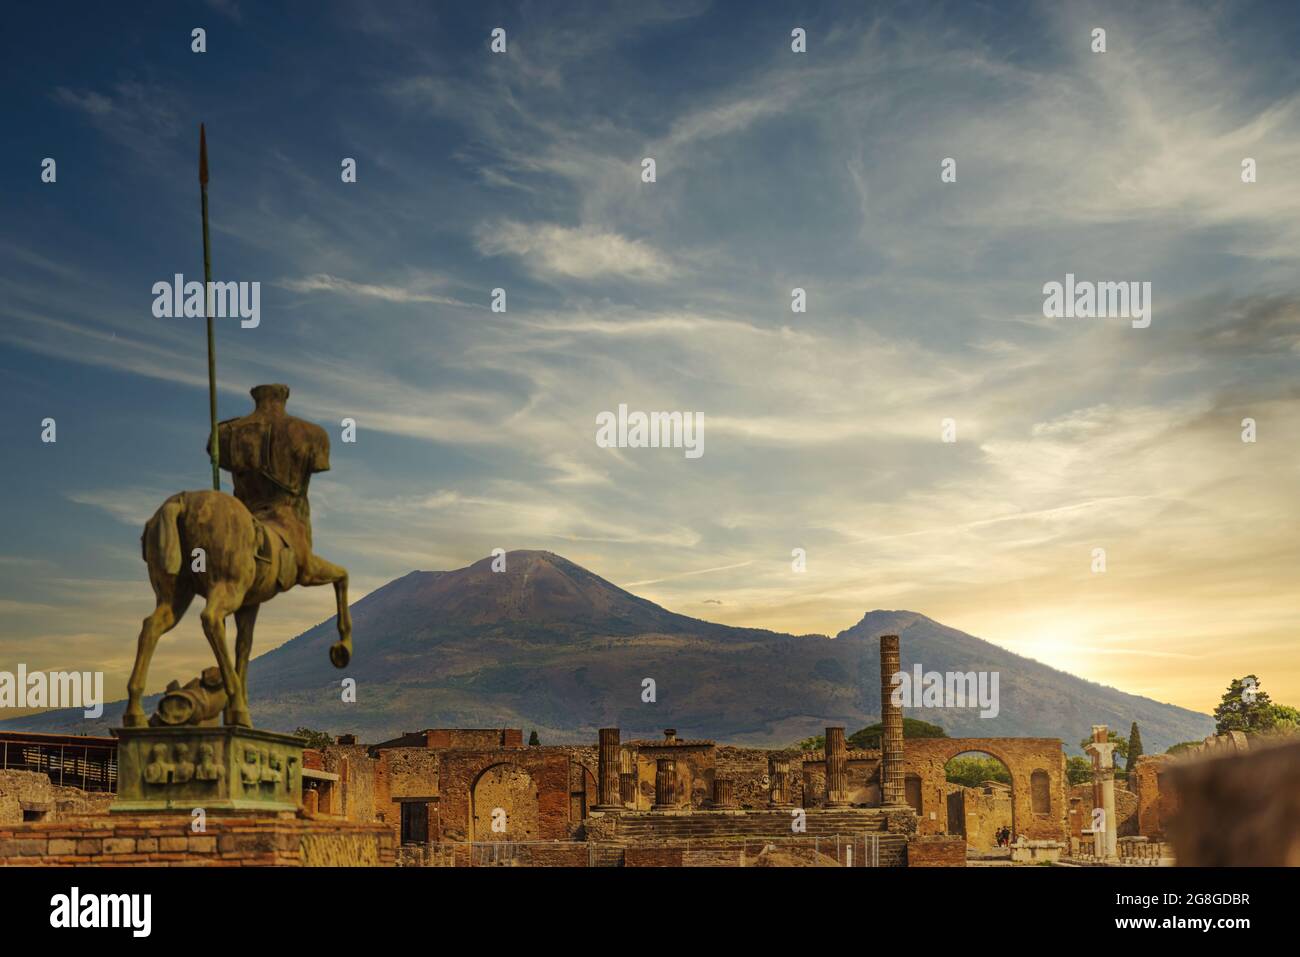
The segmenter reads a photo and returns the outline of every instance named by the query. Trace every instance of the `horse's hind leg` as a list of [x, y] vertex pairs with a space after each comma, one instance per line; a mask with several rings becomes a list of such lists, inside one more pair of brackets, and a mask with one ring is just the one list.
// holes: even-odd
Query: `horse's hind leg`
[[337, 624], [340, 640], [331, 646], [329, 652], [331, 662], [338, 668], [345, 668], [350, 661], [352, 653], [352, 627], [347, 595], [348, 571], [344, 568], [313, 554], [308, 557], [305, 573], [300, 579], [300, 584], [311, 586], [333, 583], [336, 595], [337, 615]]
[[138, 641], [137, 655], [128, 684], [128, 702], [123, 717], [123, 727], [143, 727], [148, 724], [141, 705], [141, 701], [153, 652], [160, 637], [175, 626], [183, 616], [193, 599], [194, 593], [189, 583], [173, 576], [161, 577], [153, 583], [158, 603], [154, 611], [144, 619]]
[[236, 628], [236, 658], [235, 662], [236, 672], [241, 686], [246, 692], [247, 682], [247, 671], [253, 640], [253, 635], [255, 623], [260, 605], [245, 605], [234, 613]]
[[244, 597], [234, 586], [224, 583], [216, 583], [209, 586], [206, 606], [201, 614], [203, 629], [216, 658], [228, 699], [227, 724], [252, 727], [244, 688], [228, 650], [225, 638], [225, 618], [239, 609]]

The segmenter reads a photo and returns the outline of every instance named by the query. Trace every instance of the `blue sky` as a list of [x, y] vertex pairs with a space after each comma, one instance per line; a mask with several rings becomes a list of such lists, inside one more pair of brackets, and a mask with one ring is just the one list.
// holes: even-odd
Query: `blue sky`
[[[873, 608], [909, 608], [1089, 678], [1207, 710], [1231, 677], [1255, 670], [1278, 700], [1300, 700], [1296, 597], [1300, 203], [1300, 17], [1294, 4], [469, 4], [323, 4], [300, 8], [228, 3], [22, 8], [8, 12], [0, 216], [0, 435], [7, 449], [0, 548], [1, 668], [103, 668], [109, 693], [121, 690], [151, 598], [138, 548], [139, 525], [171, 491], [205, 486], [206, 392], [202, 321], [152, 317], [152, 283], [202, 273], [196, 162], [198, 122], [209, 130], [214, 278], [262, 282], [261, 326], [217, 325], [221, 417], [245, 413], [252, 384], [288, 382], [290, 410], [332, 429], [333, 469], [312, 484], [318, 550], [351, 569], [355, 597], [409, 570], [457, 568], [500, 548], [549, 548], [671, 609], [733, 624], [835, 634]], [[1153, 283], [1154, 322], [1043, 318], [1043, 285], [1065, 277]], [[619, 407], [702, 412], [707, 453], [596, 447], [595, 415]], [[256, 654], [333, 612], [328, 588], [282, 595], [261, 614]], [[160, 645], [150, 690], [209, 663], [194, 615]], [[337, 441], [342, 417], [358, 420], [356, 445]], [[492, 28], [507, 30], [508, 53], [488, 52]], [[57, 419], [58, 443], [39, 443], [44, 417]], [[340, 182], [342, 158], [358, 160], [358, 183]], [[1258, 183], [1241, 183], [1242, 158], [1258, 160]], [[1239, 441], [1244, 416], [1258, 420], [1258, 442]], [[208, 53], [190, 52], [192, 28], [206, 28]], [[1107, 53], [1090, 52], [1092, 28], [1107, 29]], [[790, 312], [793, 287], [807, 289], [808, 312]], [[794, 26], [807, 30], [808, 53], [790, 52]], [[494, 287], [507, 289], [507, 313], [487, 308]], [[39, 181], [45, 156], [58, 160], [57, 183]], [[939, 182], [944, 157], [957, 159], [957, 182]], [[657, 183], [639, 180], [645, 156], [657, 160]], [[941, 419], [955, 419], [958, 441], [940, 442]], [[791, 571], [791, 549], [807, 549], [807, 572]], [[1090, 571], [1094, 547], [1107, 549], [1106, 573]]]

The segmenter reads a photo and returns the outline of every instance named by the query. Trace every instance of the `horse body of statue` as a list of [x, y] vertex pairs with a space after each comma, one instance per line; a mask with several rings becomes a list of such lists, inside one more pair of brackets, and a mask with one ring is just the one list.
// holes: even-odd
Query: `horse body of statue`
[[[347, 601], [347, 570], [313, 554], [307, 490], [311, 474], [329, 469], [329, 438], [321, 427], [286, 414], [284, 407], [290, 390], [284, 385], [260, 385], [251, 390], [256, 406], [252, 414], [218, 424], [219, 464], [232, 473], [235, 496], [217, 491], [186, 491], [170, 497], [146, 523], [141, 547], [158, 605], [144, 621], [128, 689], [128, 704], [122, 720], [125, 727], [143, 727], [147, 723], [141, 704], [149, 664], [158, 639], [177, 624], [197, 593], [207, 600], [201, 616], [204, 633], [215, 655], [226, 694], [225, 724], [250, 726], [245, 680], [259, 604], [296, 585], [335, 585], [339, 640], [329, 648], [333, 665], [344, 668], [351, 659], [351, 624]], [[225, 640], [225, 618], [233, 614], [237, 627], [235, 655], [232, 661]]]

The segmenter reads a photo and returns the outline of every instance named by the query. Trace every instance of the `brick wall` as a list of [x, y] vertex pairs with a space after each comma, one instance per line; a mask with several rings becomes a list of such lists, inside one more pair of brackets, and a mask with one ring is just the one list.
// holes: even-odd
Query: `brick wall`
[[682, 867], [683, 863], [684, 847], [663, 847], [631, 846], [626, 849], [624, 855], [624, 867]]
[[396, 859], [392, 834], [386, 827], [302, 818], [229, 818], [209, 816], [204, 833], [193, 833], [189, 814], [173, 815], [119, 815], [0, 828], [0, 866], [237, 866], [260, 865], [285, 866], [388, 866]]
[[115, 796], [108, 792], [87, 792], [75, 787], [54, 785], [46, 773], [15, 770], [0, 770], [0, 826], [24, 823], [24, 812], [39, 816], [38, 820], [57, 821], [81, 815], [104, 813]]
[[940, 836], [919, 836], [908, 842], [907, 849], [907, 867], [966, 867], [966, 841], [960, 837]]

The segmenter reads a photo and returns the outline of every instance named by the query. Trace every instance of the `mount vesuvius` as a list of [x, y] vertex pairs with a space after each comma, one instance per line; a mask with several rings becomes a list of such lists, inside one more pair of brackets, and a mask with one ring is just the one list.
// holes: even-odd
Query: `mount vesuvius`
[[[854, 730], [878, 720], [880, 711], [879, 634], [899, 634], [903, 670], [1000, 672], [1000, 709], [996, 718], [980, 719], [978, 709], [907, 709], [905, 713], [941, 725], [953, 736], [1059, 736], [1072, 753], [1093, 724], [1104, 723], [1123, 732], [1136, 720], [1150, 752], [1212, 733], [1210, 717], [1083, 680], [908, 611], [872, 611], [833, 638], [726, 626], [671, 613], [548, 551], [508, 552], [505, 572], [493, 572], [491, 557], [453, 572], [412, 572], [368, 594], [352, 606], [355, 652], [350, 668], [338, 672], [328, 662], [327, 647], [337, 637], [332, 618], [250, 662], [250, 703], [257, 726], [281, 731], [306, 726], [376, 741], [426, 727], [516, 727], [537, 731], [545, 743], [593, 741], [598, 727], [619, 726], [628, 739], [675, 727], [684, 737], [705, 737], [736, 744], [783, 746], [838, 724]], [[94, 723], [67, 709], [0, 722], [15, 729], [101, 732], [120, 721], [122, 703], [113, 703]], [[339, 682], [347, 676], [356, 680], [357, 703], [343, 703]], [[656, 701], [642, 702], [645, 678], [654, 680]]]

